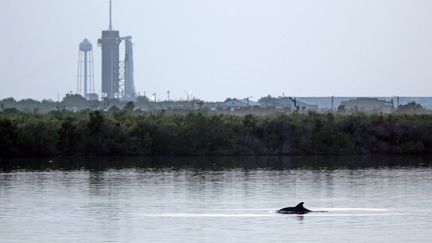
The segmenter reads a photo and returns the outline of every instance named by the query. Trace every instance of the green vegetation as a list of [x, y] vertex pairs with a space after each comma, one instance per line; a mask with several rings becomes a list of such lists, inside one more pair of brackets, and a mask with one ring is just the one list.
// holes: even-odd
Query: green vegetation
[[432, 152], [432, 115], [393, 114], [389, 115], [375, 114], [368, 115], [360, 113], [345, 115], [328, 113], [324, 114], [308, 113], [275, 114], [271, 116], [237, 115], [216, 115], [203, 112], [191, 112], [184, 115], [167, 115], [162, 112], [152, 113], [135, 111], [132, 102], [123, 108], [105, 112], [88, 110], [77, 112], [61, 110], [50, 112], [46, 114], [34, 114], [22, 112], [12, 109], [5, 109], [0, 112], [0, 157], [71, 155], [239, 155], [292, 155], [345, 154], [420, 154]]

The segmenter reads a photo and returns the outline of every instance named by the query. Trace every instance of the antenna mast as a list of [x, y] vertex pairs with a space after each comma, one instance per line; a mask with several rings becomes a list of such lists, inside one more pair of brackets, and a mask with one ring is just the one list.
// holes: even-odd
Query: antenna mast
[[109, 11], [109, 30], [112, 30], [112, 0], [110, 0]]

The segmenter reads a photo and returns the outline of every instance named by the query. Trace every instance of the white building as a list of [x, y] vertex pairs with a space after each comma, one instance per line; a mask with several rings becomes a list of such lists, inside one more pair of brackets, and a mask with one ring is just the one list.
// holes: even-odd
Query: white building
[[235, 99], [228, 99], [222, 104], [222, 108], [232, 110], [243, 109], [248, 108], [252, 108], [263, 107], [260, 103], [252, 101], [249, 99], [237, 99], [233, 98]]
[[376, 98], [356, 98], [358, 99], [354, 99], [347, 101], [342, 101], [340, 107], [340, 109], [351, 112], [376, 112], [389, 113], [393, 112], [394, 108], [394, 106], [393, 102], [391, 102], [384, 100], [380, 100]]

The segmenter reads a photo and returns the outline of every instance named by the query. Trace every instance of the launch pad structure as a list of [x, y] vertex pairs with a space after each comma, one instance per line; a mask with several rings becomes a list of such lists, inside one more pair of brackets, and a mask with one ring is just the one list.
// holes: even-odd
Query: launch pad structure
[[[117, 30], [113, 30], [112, 25], [112, 1], [110, 0], [109, 11], [109, 29], [102, 31], [102, 37], [97, 41], [102, 50], [102, 98], [115, 99], [130, 101], [135, 99], [136, 95], [134, 80], [133, 45], [131, 36], [124, 37], [120, 37], [120, 32]], [[120, 44], [124, 41], [124, 60], [120, 60]]]

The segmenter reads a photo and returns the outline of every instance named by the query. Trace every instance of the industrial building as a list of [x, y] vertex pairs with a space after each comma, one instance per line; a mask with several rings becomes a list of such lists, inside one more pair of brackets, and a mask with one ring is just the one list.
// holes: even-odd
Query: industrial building
[[377, 112], [390, 113], [394, 111], [394, 106], [393, 102], [389, 102], [385, 100], [381, 100], [377, 98], [356, 98], [358, 99], [354, 99], [347, 101], [342, 101], [340, 107], [347, 111], [353, 112]]
[[221, 106], [222, 109], [228, 109], [233, 111], [235, 110], [249, 108], [256, 108], [263, 107], [263, 105], [257, 102], [255, 102], [251, 100], [248, 98], [243, 99], [239, 99], [233, 98], [235, 99], [227, 99]]

